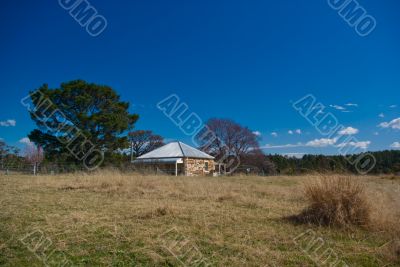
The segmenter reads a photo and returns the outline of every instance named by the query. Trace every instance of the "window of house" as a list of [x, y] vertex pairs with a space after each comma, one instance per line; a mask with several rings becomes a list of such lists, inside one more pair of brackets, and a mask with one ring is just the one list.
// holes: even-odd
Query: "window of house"
[[209, 163], [207, 162], [205, 162], [205, 171], [208, 171], [209, 169]]

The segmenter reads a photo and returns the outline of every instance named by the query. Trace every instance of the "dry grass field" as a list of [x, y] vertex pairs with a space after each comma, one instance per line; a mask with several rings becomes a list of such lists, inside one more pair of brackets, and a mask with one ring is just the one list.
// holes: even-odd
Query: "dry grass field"
[[[395, 177], [351, 177], [365, 185], [371, 212], [371, 226], [338, 228], [294, 222], [286, 218], [301, 213], [308, 204], [303, 193], [304, 183], [319, 179], [319, 175], [298, 177], [256, 177], [248, 176], [226, 177], [178, 177], [144, 176], [108, 171], [94, 174], [77, 174], [49, 176], [0, 175], [0, 266], [56, 266], [55, 262], [64, 262], [66, 266], [207, 266], [325, 266], [329, 265], [325, 252], [330, 251], [340, 262], [338, 266], [400, 266], [399, 257], [400, 251], [398, 226], [400, 215], [400, 179]], [[310, 236], [320, 242], [322, 247], [306, 247], [310, 243], [304, 238]], [[194, 261], [200, 256], [204, 258], [201, 263]]]

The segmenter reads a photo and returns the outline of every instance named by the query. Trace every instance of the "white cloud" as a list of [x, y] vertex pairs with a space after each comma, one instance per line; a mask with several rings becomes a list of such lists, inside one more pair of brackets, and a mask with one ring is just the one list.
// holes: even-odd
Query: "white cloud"
[[279, 135], [275, 132], [273, 132], [272, 131], [271, 136], [276, 137]]
[[349, 106], [358, 107], [358, 104], [350, 103], [348, 103], [344, 105]]
[[392, 148], [400, 149], [400, 142], [395, 142], [389, 146], [391, 147]]
[[379, 132], [374, 132], [373, 134], [376, 136], [380, 135], [379, 134]]
[[337, 138], [330, 139], [324, 138], [320, 139], [317, 139], [310, 141], [306, 143], [305, 144], [300, 142], [296, 144], [292, 144], [276, 145], [272, 145], [268, 144], [260, 148], [285, 148], [304, 147], [326, 147], [332, 145], [333, 145], [337, 142]]
[[261, 149], [276, 148], [287, 148], [300, 147], [305, 145], [301, 143], [296, 143], [298, 144], [292, 144], [278, 145], [274, 145], [266, 144], [266, 145], [261, 147]]
[[259, 137], [260, 136], [262, 135], [260, 131], [253, 131], [253, 134]]
[[389, 108], [396, 108], [398, 106], [396, 105], [393, 105], [389, 106]]
[[298, 129], [294, 130], [290, 130], [289, 129], [288, 134], [293, 135], [294, 133], [298, 134], [302, 134], [302, 133], [301, 129]]
[[12, 119], [9, 119], [5, 121], [0, 121], [0, 126], [7, 127], [11, 127], [9, 126], [13, 127], [16, 126], [16, 121]]
[[285, 153], [281, 154], [281, 155], [291, 158], [297, 158], [301, 159], [305, 154], [306, 153]]
[[367, 149], [368, 147], [371, 143], [370, 141], [362, 141], [358, 142], [352, 142], [342, 143], [336, 146], [339, 147], [351, 146], [362, 149]]
[[33, 146], [34, 145], [33, 141], [32, 143], [28, 137], [25, 137], [21, 139], [20, 138], [19, 143], [24, 144], [29, 146]]
[[358, 133], [359, 131], [359, 130], [350, 126], [350, 127], [345, 128], [339, 131], [339, 134], [342, 135], [353, 135]]
[[386, 116], [382, 113], [381, 112], [378, 116], [378, 117], [383, 118]]
[[319, 139], [315, 139], [310, 141], [306, 143], [302, 143], [300, 142], [296, 144], [273, 145], [268, 144], [264, 146], [261, 147], [261, 149], [276, 148], [284, 148], [305, 147], [310, 147], [317, 148], [333, 146], [340, 148], [348, 146], [350, 146], [362, 149], [367, 149], [368, 147], [371, 143], [371, 141], [357, 141], [357, 140], [349, 142], [337, 144], [338, 140], [338, 138], [323, 138]]
[[337, 138], [331, 138], [333, 139], [325, 138], [320, 138], [322, 139], [317, 139], [310, 141], [306, 143], [306, 146], [313, 147], [326, 147], [332, 145], [333, 145], [337, 142]]
[[329, 106], [337, 110], [341, 110], [342, 111], [346, 109], [342, 106], [338, 105], [331, 105]]
[[385, 128], [400, 129], [400, 118], [397, 118], [389, 122], [384, 122], [379, 124], [379, 127]]

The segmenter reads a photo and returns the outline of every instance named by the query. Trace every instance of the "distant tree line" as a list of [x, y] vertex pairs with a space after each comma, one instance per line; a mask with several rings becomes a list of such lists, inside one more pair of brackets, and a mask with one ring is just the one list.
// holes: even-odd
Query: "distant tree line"
[[[345, 156], [341, 155], [325, 156], [327, 155], [305, 155], [300, 158], [290, 157], [279, 155], [267, 155], [264, 157], [274, 164], [277, 173], [291, 175], [315, 172], [332, 173], [349, 173], [358, 174], [354, 164], [351, 164], [349, 160]], [[400, 150], [385, 150], [387, 151], [369, 152], [376, 158], [376, 165], [368, 174], [400, 174]], [[359, 154], [351, 155], [353, 159], [357, 158]]]

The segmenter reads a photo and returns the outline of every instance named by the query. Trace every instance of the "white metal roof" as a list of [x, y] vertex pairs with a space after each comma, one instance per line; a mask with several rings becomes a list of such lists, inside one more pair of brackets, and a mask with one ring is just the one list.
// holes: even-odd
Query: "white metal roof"
[[183, 163], [183, 159], [181, 158], [159, 158], [157, 159], [137, 159], [132, 162], [135, 163], [141, 164], [145, 163], [153, 164], [160, 163]]
[[141, 156], [136, 159], [137, 160], [159, 159], [168, 158], [190, 158], [209, 159], [213, 159], [215, 158], [195, 148], [181, 142], [172, 142], [163, 146]]

